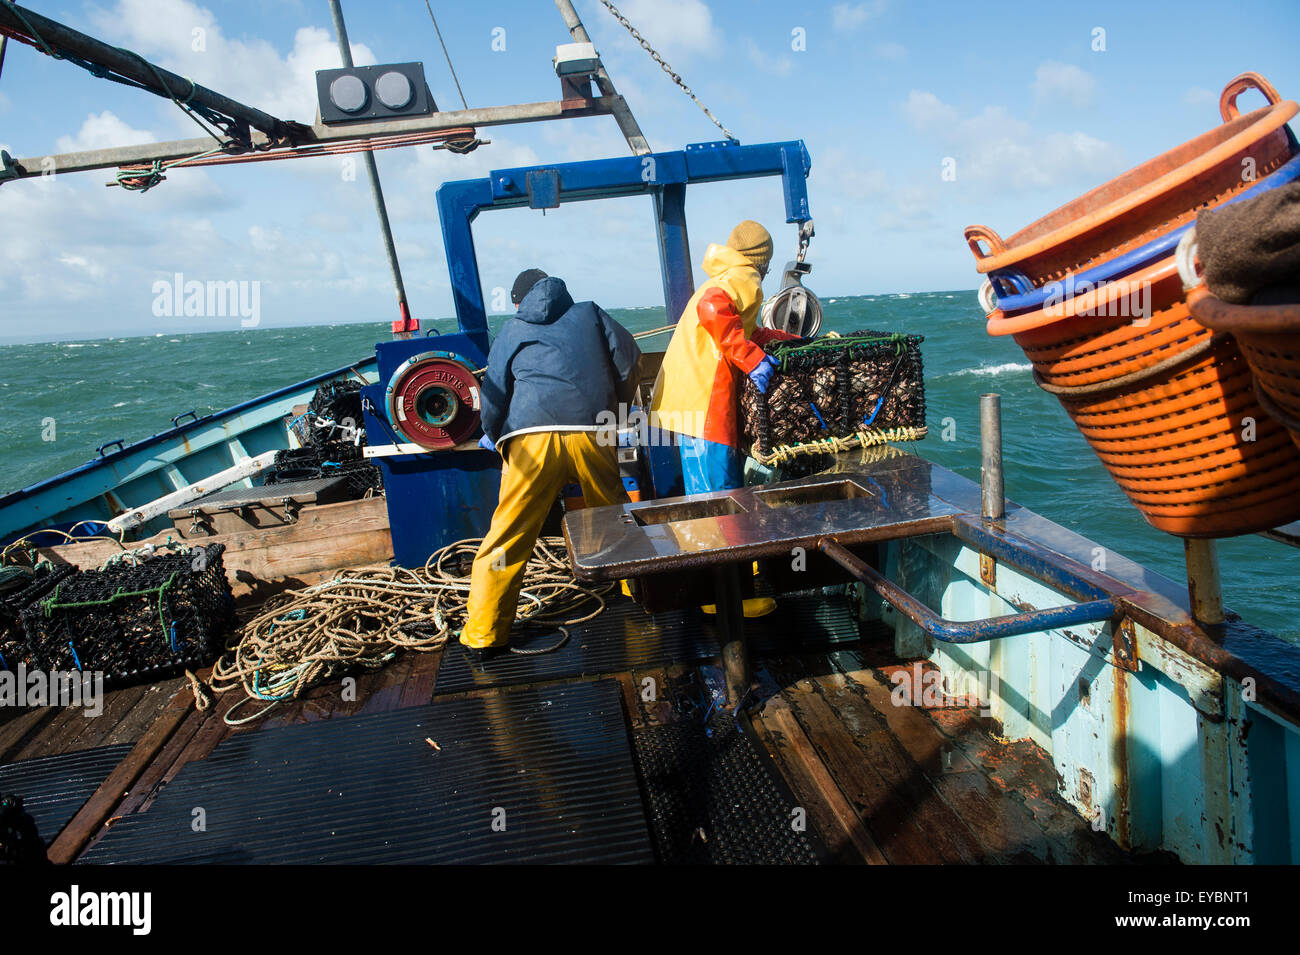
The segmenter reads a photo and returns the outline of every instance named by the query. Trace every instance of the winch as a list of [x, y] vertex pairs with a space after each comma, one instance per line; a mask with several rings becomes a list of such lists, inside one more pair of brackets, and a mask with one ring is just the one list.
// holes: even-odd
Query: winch
[[468, 361], [452, 351], [425, 351], [412, 356], [400, 364], [389, 380], [384, 396], [387, 418], [397, 435], [428, 450], [445, 450], [469, 440], [478, 433], [480, 413], [480, 386]]
[[781, 331], [806, 338], [815, 336], [820, 327], [822, 316], [822, 307], [816, 295], [802, 285], [802, 277], [811, 272], [811, 265], [804, 261], [809, 243], [814, 234], [813, 223], [811, 219], [799, 223], [799, 243], [796, 259], [787, 263], [783, 272], [781, 286], [777, 293], [763, 303], [760, 313], [760, 326]]

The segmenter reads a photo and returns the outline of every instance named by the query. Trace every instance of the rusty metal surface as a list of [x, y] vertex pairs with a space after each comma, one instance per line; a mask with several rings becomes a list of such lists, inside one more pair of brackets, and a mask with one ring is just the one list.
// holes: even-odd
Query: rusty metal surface
[[930, 476], [934, 465], [915, 455], [901, 454], [850, 468], [799, 480], [709, 494], [581, 510], [565, 515], [564, 532], [577, 577], [589, 580], [615, 579], [789, 555], [797, 548], [813, 551], [819, 538], [830, 535], [848, 545], [949, 530], [958, 509], [930, 493]]

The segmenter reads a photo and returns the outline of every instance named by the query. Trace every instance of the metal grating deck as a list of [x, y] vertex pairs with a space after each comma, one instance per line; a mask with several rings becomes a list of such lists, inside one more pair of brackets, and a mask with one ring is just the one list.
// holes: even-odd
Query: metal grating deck
[[13, 793], [23, 798], [25, 811], [33, 817], [43, 841], [48, 847], [72, 818], [131, 749], [131, 744], [123, 743], [54, 756], [26, 760], [0, 766], [0, 792]]
[[779, 785], [768, 767], [768, 761], [729, 714], [715, 712], [706, 725], [695, 718], [642, 729], [633, 733], [638, 767], [645, 785], [659, 862], [670, 864], [812, 864], [818, 862], [822, 848], [809, 829], [806, 817], [796, 820], [796, 804], [783, 782]]
[[[646, 614], [635, 601], [616, 595], [608, 597], [606, 610], [592, 621], [572, 627], [569, 641], [556, 652], [536, 655], [506, 654], [489, 659], [480, 670], [472, 667], [453, 639], [442, 654], [434, 695], [454, 693], [482, 687], [504, 686], [613, 673], [709, 659], [720, 653], [712, 617], [695, 610]], [[777, 610], [768, 616], [746, 621], [746, 631], [755, 655], [827, 648], [858, 640], [858, 626], [845, 598], [825, 598], [820, 592], [780, 595]], [[559, 638], [558, 632], [537, 630], [513, 636], [517, 646], [528, 648], [552, 646]]]
[[[242, 733], [222, 742], [207, 759], [186, 765], [145, 812], [123, 817], [78, 860], [87, 863], [408, 863], [575, 862], [632, 863], [654, 861], [616, 681], [602, 681], [517, 691], [362, 716]], [[205, 815], [206, 831], [192, 831], [198, 809]]]

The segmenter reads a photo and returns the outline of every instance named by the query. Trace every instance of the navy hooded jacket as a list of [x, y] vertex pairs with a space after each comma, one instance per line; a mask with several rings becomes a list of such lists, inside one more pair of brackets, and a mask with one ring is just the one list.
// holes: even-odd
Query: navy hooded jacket
[[502, 440], [520, 432], [596, 430], [601, 412], [617, 412], [619, 403], [630, 401], [635, 386], [634, 373], [641, 351], [629, 332], [592, 302], [574, 303], [562, 279], [549, 277], [538, 281], [524, 297], [515, 316], [504, 324], [492, 345], [482, 383], [481, 419], [484, 432], [499, 448]]

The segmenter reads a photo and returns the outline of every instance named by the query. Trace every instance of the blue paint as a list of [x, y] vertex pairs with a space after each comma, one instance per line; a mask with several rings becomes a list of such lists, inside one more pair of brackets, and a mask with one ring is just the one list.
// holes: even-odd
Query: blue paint
[[[446, 545], [463, 539], [481, 537], [486, 533], [499, 496], [501, 458], [494, 451], [474, 450], [386, 456], [373, 459], [383, 473], [386, 501], [396, 564], [407, 568], [422, 567], [431, 553]], [[429, 351], [424, 337], [381, 343], [375, 347], [380, 383], [362, 388], [364, 424], [371, 444], [404, 443], [394, 432], [386, 418], [384, 385], [404, 362], [414, 355]], [[486, 355], [475, 334], [455, 333], [440, 337], [439, 348], [458, 355], [473, 368], [486, 365]]]
[[671, 321], [681, 314], [693, 291], [685, 215], [685, 187], [690, 184], [773, 176], [781, 176], [787, 222], [802, 222], [810, 218], [806, 181], [812, 163], [802, 141], [742, 146], [728, 142], [689, 145], [685, 150], [564, 164], [495, 170], [487, 178], [445, 183], [437, 190], [437, 202], [459, 328], [487, 350], [487, 322], [471, 225], [481, 210], [530, 206], [542, 182], [558, 181], [557, 203], [650, 194], [654, 199], [661, 268], [664, 280], [665, 306]]

